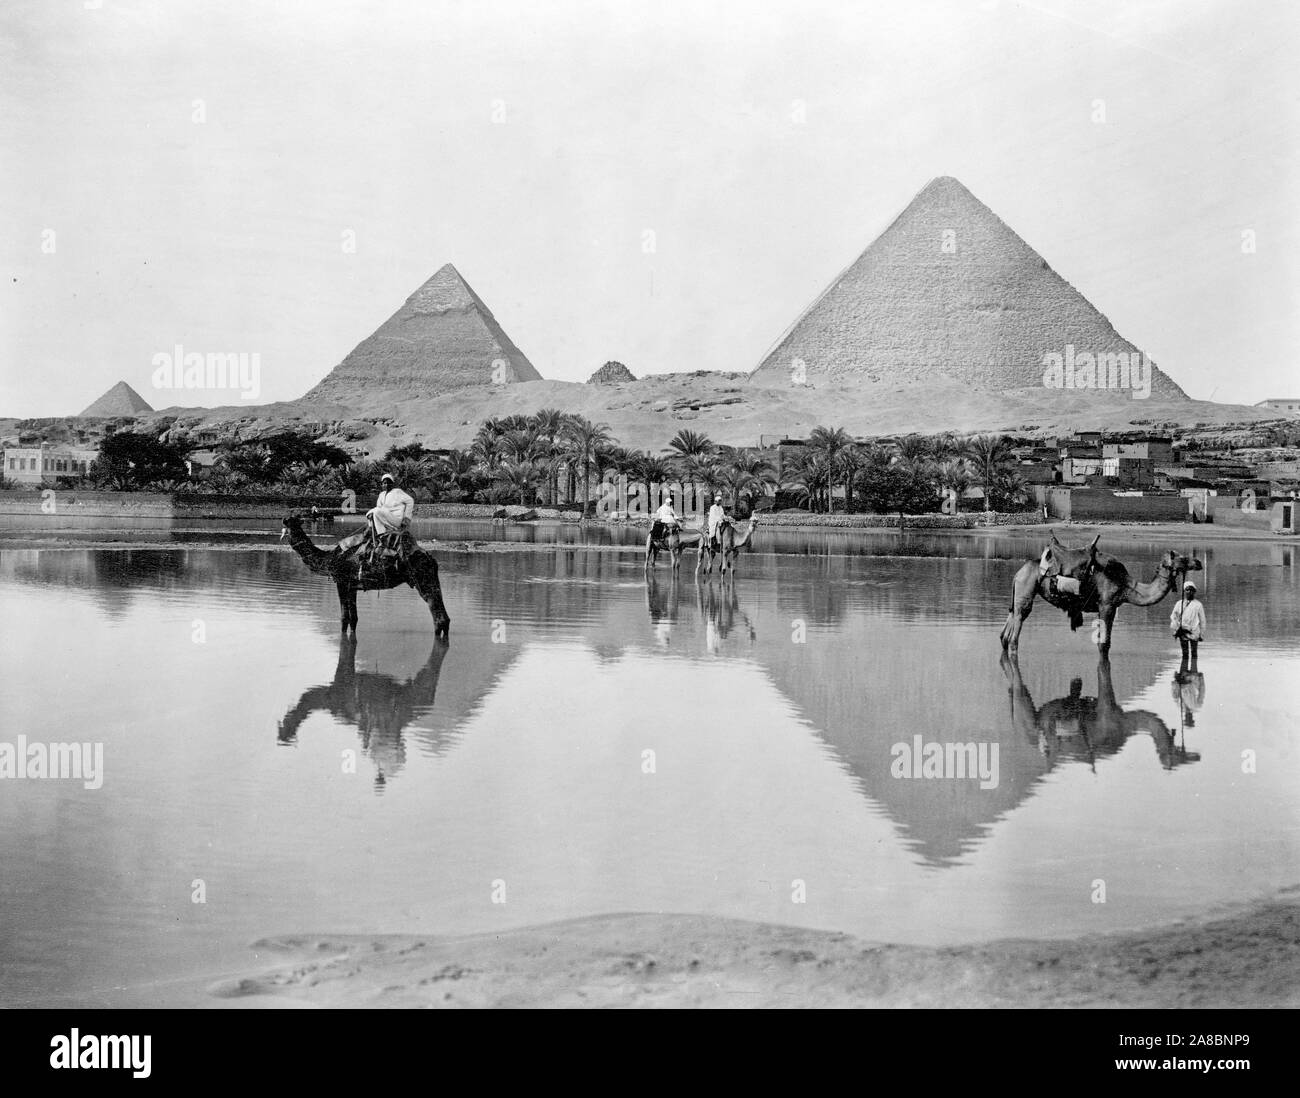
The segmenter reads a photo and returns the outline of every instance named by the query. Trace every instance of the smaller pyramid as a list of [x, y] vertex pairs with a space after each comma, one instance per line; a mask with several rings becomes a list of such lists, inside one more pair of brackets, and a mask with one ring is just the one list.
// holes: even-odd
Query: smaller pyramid
[[135, 415], [155, 411], [126, 381], [120, 381], [79, 414], [83, 417], [114, 417]]
[[636, 381], [635, 377], [623, 363], [611, 360], [594, 372], [588, 380], [588, 384], [613, 384]]
[[447, 263], [419, 287], [394, 314], [359, 345], [302, 399], [346, 401], [377, 390], [402, 391], [419, 396], [432, 396], [463, 387], [541, 380], [541, 375], [506, 334], [488, 308], [451, 263]]

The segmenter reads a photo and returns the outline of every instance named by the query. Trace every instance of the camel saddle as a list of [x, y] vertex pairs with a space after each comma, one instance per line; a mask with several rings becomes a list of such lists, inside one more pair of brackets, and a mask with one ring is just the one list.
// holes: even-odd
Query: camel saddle
[[[1040, 595], [1047, 601], [1068, 613], [1072, 631], [1077, 630], [1082, 623], [1084, 612], [1096, 612], [1098, 603], [1096, 590], [1091, 578], [1098, 565], [1094, 541], [1093, 545], [1081, 550], [1071, 550], [1056, 543], [1052, 547], [1052, 558], [1050, 570], [1039, 581]], [[1058, 581], [1061, 576], [1077, 579], [1080, 585], [1080, 591], [1078, 595], [1058, 589]], [[1069, 560], [1063, 565], [1061, 559], [1062, 551], [1075, 559]]]

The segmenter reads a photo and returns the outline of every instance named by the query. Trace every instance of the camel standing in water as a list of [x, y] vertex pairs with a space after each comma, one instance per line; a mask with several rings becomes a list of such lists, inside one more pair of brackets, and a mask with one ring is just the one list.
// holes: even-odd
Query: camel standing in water
[[449, 634], [450, 619], [443, 602], [436, 559], [416, 545], [404, 557], [382, 556], [366, 563], [367, 547], [363, 545], [349, 552], [319, 549], [303, 530], [301, 518], [295, 514], [284, 518], [281, 539], [288, 537], [290, 545], [313, 573], [329, 576], [336, 584], [340, 603], [342, 631], [355, 633], [358, 619], [356, 594], [358, 590], [385, 590], [406, 584], [416, 589], [429, 607], [435, 623], [435, 636], [446, 638]]
[[1038, 561], [1026, 562], [1016, 574], [1008, 616], [1001, 632], [1001, 643], [1004, 650], [1016, 653], [1022, 627], [1038, 597], [1076, 617], [1084, 613], [1098, 614], [1093, 636], [1101, 655], [1108, 655], [1115, 617], [1121, 605], [1152, 606], [1178, 587], [1181, 575], [1204, 568], [1201, 561], [1167, 550], [1161, 559], [1153, 579], [1146, 583], [1133, 581], [1124, 563], [1095, 549], [1099, 536], [1081, 550], [1061, 546], [1054, 533], [1051, 538], [1052, 553], [1061, 566], [1062, 574], [1081, 578], [1083, 586], [1080, 597], [1052, 593], [1049, 578], [1041, 576]]
[[670, 556], [672, 569], [675, 573], [680, 567], [681, 557], [685, 548], [694, 546], [702, 539], [702, 535], [694, 532], [683, 533], [678, 527], [672, 527], [666, 535], [655, 536], [655, 524], [653, 523], [647, 537], [645, 555], [645, 568], [647, 573], [654, 568], [659, 551], [667, 551]]
[[719, 549], [715, 552], [706, 537], [701, 537], [696, 573], [698, 577], [702, 568], [706, 575], [711, 575], [714, 558], [721, 557], [720, 574], [724, 579], [729, 572], [734, 572], [736, 558], [740, 551], [752, 545], [752, 539], [758, 524], [757, 515], [750, 520], [748, 529], [741, 538], [736, 537], [734, 524], [728, 521], [723, 524], [718, 534]]

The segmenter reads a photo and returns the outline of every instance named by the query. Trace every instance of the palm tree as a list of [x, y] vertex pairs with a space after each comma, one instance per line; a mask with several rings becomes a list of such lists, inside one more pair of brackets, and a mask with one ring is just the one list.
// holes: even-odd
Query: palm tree
[[1004, 506], [1009, 510], [1017, 510], [1027, 505], [1029, 494], [1027, 482], [1014, 467], [1008, 466], [1002, 468], [998, 473], [994, 483], [994, 489], [998, 495], [999, 509]]
[[834, 513], [833, 500], [832, 480], [840, 471], [840, 456], [843, 450], [854, 442], [843, 428], [833, 428], [817, 426], [810, 434], [806, 448], [823, 458], [827, 472], [827, 500], [828, 512]]
[[673, 474], [673, 467], [664, 459], [656, 455], [642, 454], [638, 458], [635, 468], [635, 474], [646, 489], [647, 508], [651, 507], [653, 498], [652, 487], [655, 483], [662, 485], [671, 481]]
[[669, 449], [682, 458], [705, 457], [715, 454], [718, 448], [707, 436], [689, 429], [683, 429], [669, 441]]
[[571, 417], [566, 430], [566, 436], [572, 447], [573, 455], [577, 465], [581, 470], [583, 483], [582, 504], [582, 514], [587, 515], [590, 504], [590, 474], [592, 465], [602, 447], [608, 446], [613, 440], [606, 423], [594, 423], [579, 414]]
[[675, 463], [677, 475], [683, 490], [688, 483], [698, 491], [703, 488], [713, 495], [722, 481], [723, 468], [719, 460], [714, 455], [701, 453], [693, 455], [685, 455], [678, 458]]
[[558, 474], [563, 462], [557, 460], [557, 444], [568, 422], [568, 415], [558, 409], [550, 408], [540, 410], [529, 418], [530, 425], [536, 430], [539, 440], [545, 443], [546, 456], [550, 461], [547, 480], [550, 502], [554, 503], [558, 493]]
[[788, 483], [800, 487], [802, 497], [812, 511], [816, 512], [823, 488], [829, 485], [832, 471], [827, 459], [823, 453], [805, 445], [788, 463]]
[[472, 455], [468, 452], [453, 448], [449, 453], [436, 459], [452, 490], [466, 492], [472, 489], [475, 461]]
[[918, 433], [912, 433], [895, 440], [895, 450], [900, 458], [911, 463], [913, 468], [919, 468], [921, 463], [935, 454], [930, 440]]
[[990, 511], [993, 486], [1000, 472], [1009, 465], [1011, 458], [1010, 450], [1005, 436], [988, 434], [973, 436], [966, 445], [967, 454], [983, 486], [986, 511]]
[[730, 489], [733, 508], [737, 504], [739, 495], [744, 494], [752, 497], [766, 495], [767, 486], [776, 484], [777, 478], [774, 467], [755, 452], [742, 449], [722, 471], [722, 477]]
[[530, 503], [529, 496], [535, 496], [537, 482], [544, 476], [544, 468], [530, 460], [518, 460], [508, 457], [500, 462], [494, 474], [494, 480], [518, 492], [520, 506]]

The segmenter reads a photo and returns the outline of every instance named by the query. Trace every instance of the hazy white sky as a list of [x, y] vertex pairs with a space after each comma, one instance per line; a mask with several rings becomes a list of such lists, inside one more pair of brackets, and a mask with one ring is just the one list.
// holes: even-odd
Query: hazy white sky
[[[937, 174], [958, 177], [1194, 396], [1241, 402], [1300, 394], [1298, 153], [1300, 6], [1292, 1], [1166, 0], [1148, 3], [987, 0], [906, 0], [900, 3], [750, 2], [310, 2], [8, 0], [0, 11], [0, 238], [5, 278], [0, 323], [0, 415], [72, 415], [121, 378], [157, 407], [178, 401], [151, 388], [151, 356], [165, 349], [259, 353], [263, 401], [301, 396], [444, 262], [454, 262], [544, 377], [580, 381], [611, 357], [637, 372], [752, 368], [801, 309]], [[230, 394], [194, 393], [181, 403], [232, 403]], [[1254, 231], [1255, 253], [1243, 252], [1243, 230]]]

